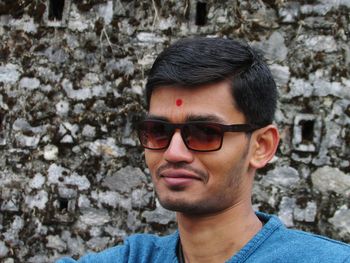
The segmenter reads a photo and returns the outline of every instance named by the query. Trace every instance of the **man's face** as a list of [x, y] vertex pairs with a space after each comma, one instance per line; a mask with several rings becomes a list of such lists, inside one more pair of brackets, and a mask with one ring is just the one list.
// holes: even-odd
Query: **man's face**
[[[212, 214], [229, 208], [250, 199], [251, 179], [248, 175], [249, 161], [249, 139], [245, 133], [228, 132], [224, 134], [223, 144], [221, 150], [210, 152], [197, 152], [187, 149], [181, 137], [180, 130], [176, 130], [167, 149], [163, 150], [145, 150], [146, 162], [150, 170], [155, 189], [160, 202], [167, 209], [190, 214]], [[172, 123], [183, 123], [187, 121], [206, 120], [228, 125], [245, 123], [244, 115], [235, 108], [229, 83], [224, 82], [203, 86], [193, 89], [187, 89], [176, 87], [160, 87], [155, 89], [152, 94], [150, 104], [149, 116], [166, 120]]]

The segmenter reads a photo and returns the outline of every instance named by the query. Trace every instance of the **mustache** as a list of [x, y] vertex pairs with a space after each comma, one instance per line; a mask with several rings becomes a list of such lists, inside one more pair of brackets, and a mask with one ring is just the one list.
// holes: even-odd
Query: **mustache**
[[156, 176], [159, 178], [163, 171], [170, 169], [183, 169], [191, 172], [196, 174], [199, 178], [205, 182], [207, 182], [209, 177], [207, 172], [194, 168], [188, 164], [184, 162], [180, 162], [176, 163], [166, 163], [160, 166], [156, 171]]

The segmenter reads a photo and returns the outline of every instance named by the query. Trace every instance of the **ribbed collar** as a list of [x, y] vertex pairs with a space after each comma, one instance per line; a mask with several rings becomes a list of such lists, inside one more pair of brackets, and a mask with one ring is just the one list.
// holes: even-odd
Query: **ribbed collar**
[[[275, 230], [281, 227], [284, 227], [282, 222], [275, 216], [259, 212], [256, 212], [257, 217], [264, 223], [263, 227], [249, 242], [230, 259], [226, 263], [241, 263], [245, 261], [264, 241], [272, 235]], [[178, 230], [172, 234], [164, 237], [160, 239], [157, 243], [158, 256], [155, 262], [163, 263], [165, 262], [174, 263], [178, 263], [177, 253], [177, 249], [178, 243], [180, 239]]]

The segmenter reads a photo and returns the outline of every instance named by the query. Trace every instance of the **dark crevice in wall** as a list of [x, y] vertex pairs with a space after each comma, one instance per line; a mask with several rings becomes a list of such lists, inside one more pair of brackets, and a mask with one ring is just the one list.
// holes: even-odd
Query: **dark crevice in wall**
[[65, 2], [65, 0], [49, 0], [49, 14], [48, 16], [49, 20], [62, 20], [63, 13]]
[[195, 24], [199, 26], [204, 26], [207, 22], [207, 3], [205, 2], [198, 1], [196, 4], [196, 19]]
[[60, 210], [68, 210], [68, 204], [69, 200], [65, 198], [60, 198], [59, 201]]
[[305, 143], [311, 143], [313, 142], [314, 134], [314, 126], [315, 122], [312, 120], [305, 120], [300, 123], [302, 132], [302, 142]]

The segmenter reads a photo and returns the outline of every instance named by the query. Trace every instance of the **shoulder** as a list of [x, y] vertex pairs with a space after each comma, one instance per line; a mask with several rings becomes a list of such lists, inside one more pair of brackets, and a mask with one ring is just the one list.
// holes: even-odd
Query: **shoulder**
[[350, 245], [345, 243], [322, 236], [298, 230], [289, 229], [284, 226], [277, 217], [266, 215], [268, 220], [266, 224], [268, 225], [270, 221], [276, 225], [273, 232], [272, 230], [269, 236], [267, 236], [260, 249], [271, 251], [270, 256], [274, 255], [276, 258], [287, 257], [292, 262], [296, 260], [299, 262], [343, 262], [341, 263], [350, 262]]
[[174, 234], [162, 237], [149, 234], [136, 234], [128, 237], [123, 244], [105, 250], [98, 253], [90, 253], [84, 256], [77, 261], [70, 258], [63, 258], [55, 263], [73, 263], [77, 262], [82, 263], [101, 263], [124, 262], [164, 262], [164, 260], [170, 259], [176, 256], [176, 247], [178, 240], [178, 234], [176, 231]]
[[286, 230], [282, 230], [286, 236], [286, 238], [290, 239], [294, 243], [302, 245], [305, 244], [309, 247], [319, 251], [324, 251], [328, 253], [329, 253], [330, 248], [334, 253], [341, 253], [343, 252], [350, 256], [350, 245], [342, 242], [340, 241], [334, 240], [324, 236], [318, 235], [311, 233], [298, 230], [288, 229], [284, 229]]

